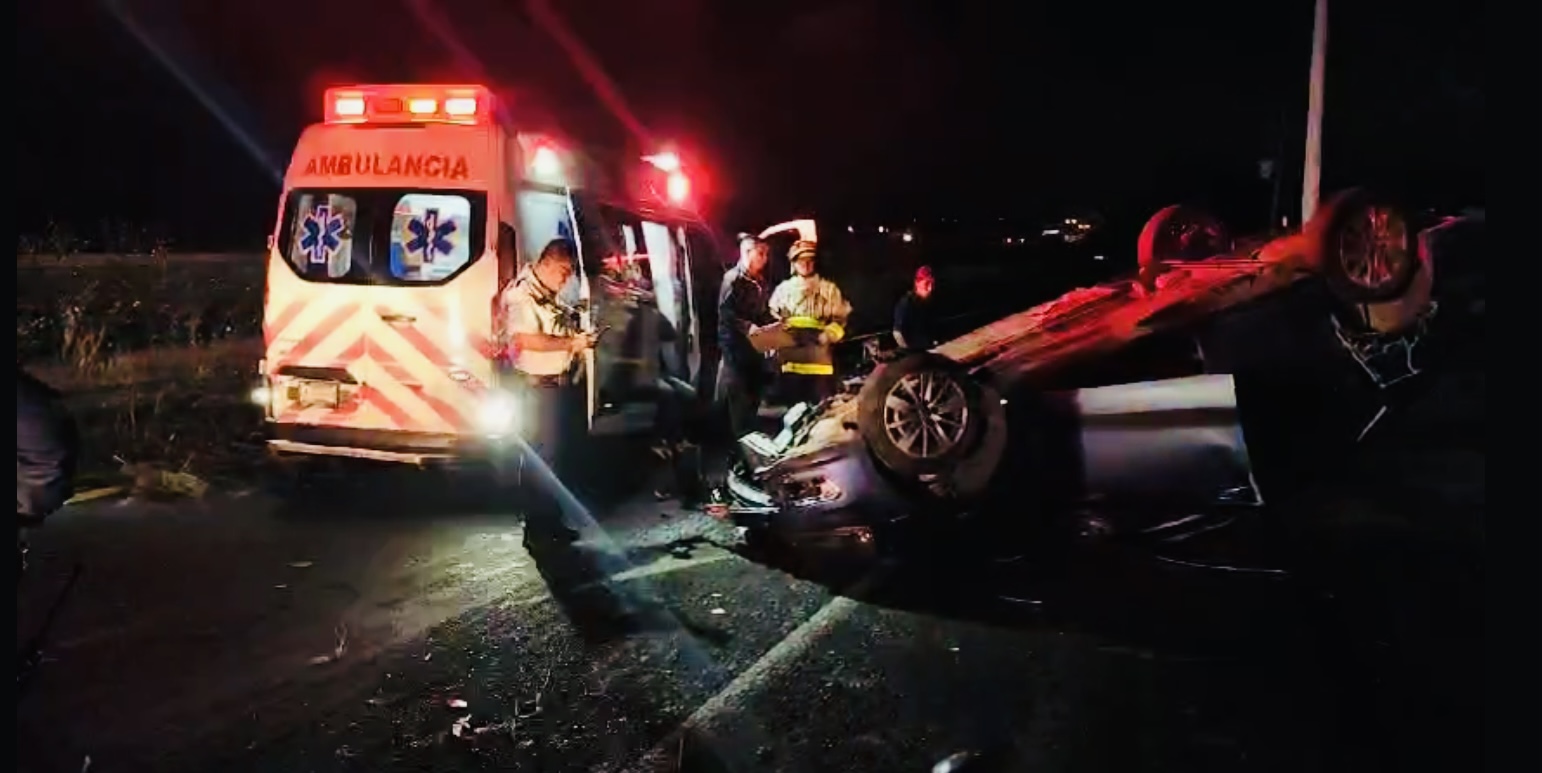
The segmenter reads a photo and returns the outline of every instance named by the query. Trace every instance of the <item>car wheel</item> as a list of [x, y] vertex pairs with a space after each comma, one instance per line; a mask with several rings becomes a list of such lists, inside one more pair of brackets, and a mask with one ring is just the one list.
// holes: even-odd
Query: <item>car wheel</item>
[[1341, 303], [1358, 304], [1386, 302], [1401, 297], [1416, 277], [1419, 267], [1415, 233], [1402, 210], [1390, 202], [1363, 189], [1353, 189], [1336, 194], [1304, 229], [1315, 262], [1331, 292]]
[[[1004, 407], [988, 386], [973, 379], [953, 361], [936, 354], [918, 353], [878, 366], [863, 385], [858, 397], [858, 429], [879, 462], [895, 473], [926, 483], [930, 489], [962, 494], [957, 485], [938, 484], [938, 478], [952, 478], [957, 471], [993, 468], [1004, 447], [1004, 436], [991, 443], [982, 443], [993, 424], [998, 433], [1004, 433]], [[995, 458], [978, 459], [982, 452]]]
[[1163, 264], [1170, 261], [1196, 261], [1229, 254], [1233, 246], [1233, 239], [1227, 228], [1218, 218], [1199, 208], [1176, 203], [1164, 208], [1152, 216], [1143, 227], [1137, 242], [1137, 257], [1142, 276], [1158, 272]]

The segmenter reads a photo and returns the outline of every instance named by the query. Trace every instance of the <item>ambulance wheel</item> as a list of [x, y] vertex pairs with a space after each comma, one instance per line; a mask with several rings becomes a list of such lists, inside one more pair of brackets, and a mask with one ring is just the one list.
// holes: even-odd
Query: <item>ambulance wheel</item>
[[1314, 262], [1337, 301], [1351, 305], [1384, 302], [1400, 298], [1414, 281], [1419, 270], [1416, 235], [1403, 211], [1390, 201], [1364, 189], [1351, 189], [1334, 195], [1303, 229]]
[[1147, 221], [1138, 238], [1137, 247], [1138, 265], [1143, 275], [1159, 270], [1162, 264], [1171, 261], [1196, 261], [1229, 254], [1233, 247], [1232, 235], [1220, 220], [1204, 210], [1184, 204], [1174, 204], [1160, 210]]
[[858, 395], [858, 424], [860, 433], [877, 460], [894, 473], [926, 484], [927, 488], [952, 494], [959, 493], [952, 476], [956, 469], [988, 467], [993, 470], [1003, 452], [1005, 437], [994, 437], [987, 444], [987, 428], [995, 425], [1004, 433], [1004, 407], [991, 388], [976, 381], [952, 360], [932, 353], [918, 353], [878, 366], [864, 383]]

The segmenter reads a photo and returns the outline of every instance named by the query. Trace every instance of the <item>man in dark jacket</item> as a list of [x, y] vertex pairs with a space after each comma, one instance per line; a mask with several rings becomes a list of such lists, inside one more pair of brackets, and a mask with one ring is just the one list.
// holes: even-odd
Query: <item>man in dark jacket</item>
[[40, 525], [46, 517], [61, 508], [73, 493], [73, 479], [79, 448], [79, 439], [76, 425], [64, 407], [59, 394], [18, 367], [17, 376], [17, 442], [18, 574], [25, 568], [25, 542], [22, 537], [22, 528]]
[[755, 349], [748, 336], [753, 328], [774, 323], [769, 310], [769, 293], [765, 275], [770, 253], [769, 246], [764, 240], [749, 234], [741, 234], [739, 241], [739, 262], [724, 275], [718, 301], [718, 334], [722, 356], [717, 373], [715, 399], [726, 411], [729, 425], [735, 439], [753, 431], [761, 401], [770, 379], [764, 355]]
[[894, 314], [894, 335], [897, 343], [906, 350], [917, 351], [929, 350], [940, 343], [935, 309], [933, 273], [929, 266], [923, 266], [916, 271], [913, 287], [897, 304]]

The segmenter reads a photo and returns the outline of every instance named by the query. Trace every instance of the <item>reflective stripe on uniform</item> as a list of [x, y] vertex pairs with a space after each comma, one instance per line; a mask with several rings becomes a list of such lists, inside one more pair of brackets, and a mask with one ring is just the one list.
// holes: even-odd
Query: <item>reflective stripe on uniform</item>
[[834, 368], [832, 364], [787, 362], [781, 365], [781, 372], [788, 374], [817, 376], [834, 375]]

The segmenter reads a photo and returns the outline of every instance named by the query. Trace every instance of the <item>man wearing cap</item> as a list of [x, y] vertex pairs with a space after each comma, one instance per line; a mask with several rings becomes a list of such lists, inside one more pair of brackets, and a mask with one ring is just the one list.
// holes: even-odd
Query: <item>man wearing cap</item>
[[718, 313], [719, 342], [722, 355], [717, 374], [715, 400], [725, 411], [733, 437], [737, 439], [754, 430], [755, 421], [768, 380], [765, 357], [756, 350], [748, 337], [754, 328], [773, 323], [767, 307], [766, 269], [769, 262], [769, 247], [765, 241], [754, 235], [740, 233], [739, 238], [739, 261], [725, 273], [719, 294]]
[[929, 266], [922, 266], [916, 271], [912, 289], [904, 295], [895, 307], [893, 333], [897, 343], [904, 349], [912, 351], [923, 351], [931, 349], [939, 343], [937, 328], [936, 311], [933, 295], [935, 284], [933, 272]]
[[836, 381], [831, 345], [845, 337], [844, 325], [852, 310], [835, 283], [818, 275], [816, 265], [816, 247], [815, 242], [800, 240], [788, 251], [793, 274], [773, 291], [769, 303], [770, 311], [797, 340], [799, 345], [780, 350], [778, 354], [783, 383], [795, 399], [817, 402], [835, 393]]

